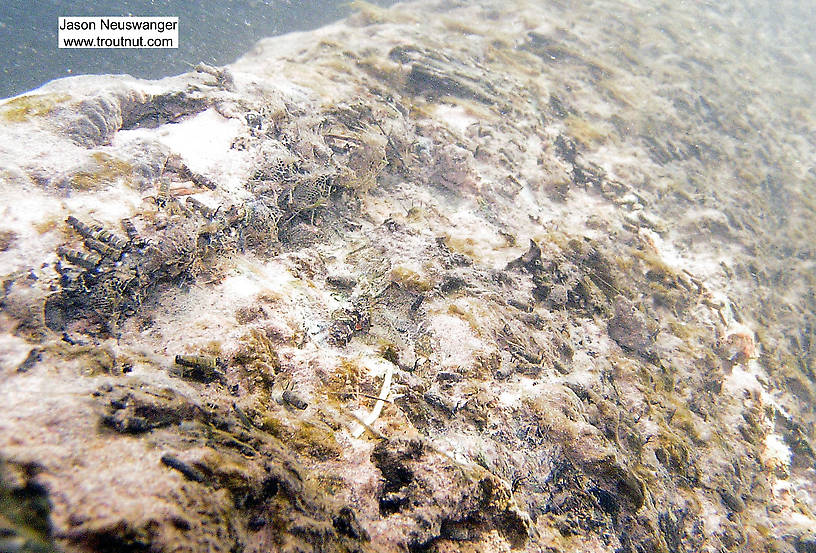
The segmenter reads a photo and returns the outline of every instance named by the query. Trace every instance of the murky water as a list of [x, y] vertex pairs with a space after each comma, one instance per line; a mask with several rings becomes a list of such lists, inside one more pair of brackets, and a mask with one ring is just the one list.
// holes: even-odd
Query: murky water
[[[181, 0], [107, 0], [90, 3], [75, 0], [63, 1], [46, 1], [8, 0], [0, 3], [0, 55], [3, 59], [0, 82], [0, 97], [12, 96], [37, 87], [52, 79], [80, 74], [116, 74], [127, 73], [138, 77], [155, 78], [182, 73], [200, 61], [218, 65], [229, 63], [247, 51], [255, 41], [265, 37], [315, 28], [346, 16], [349, 12], [348, 3], [343, 0], [237, 0], [224, 3], [192, 2]], [[57, 49], [57, 21], [60, 16], [179, 16], [179, 49]], [[380, 5], [392, 5], [394, 0], [379, 0]]]

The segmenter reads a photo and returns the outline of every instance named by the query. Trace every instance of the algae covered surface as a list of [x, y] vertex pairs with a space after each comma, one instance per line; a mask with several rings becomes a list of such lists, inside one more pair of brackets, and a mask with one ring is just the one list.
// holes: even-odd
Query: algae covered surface
[[430, 0], [381, 8], [357, 1], [353, 17], [323, 29], [265, 40], [229, 67], [198, 66], [190, 73], [158, 81], [106, 76], [70, 77], [0, 104], [0, 135], [2, 311], [0, 315], [0, 549], [20, 551], [619, 551], [623, 552], [812, 551], [816, 546], [814, 274], [816, 121], [808, 14], [758, 1], [736, 5], [528, 2], [449, 3]]

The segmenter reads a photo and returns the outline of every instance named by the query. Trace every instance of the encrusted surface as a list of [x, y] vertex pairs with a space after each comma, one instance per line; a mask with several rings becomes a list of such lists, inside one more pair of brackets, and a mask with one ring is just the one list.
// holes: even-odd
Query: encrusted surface
[[5, 212], [0, 224], [0, 269], [4, 275], [0, 319], [0, 549], [88, 551], [811, 551], [816, 545], [814, 283], [814, 136], [812, 40], [805, 22], [790, 22], [781, 36], [764, 15], [777, 9], [758, 1], [736, 8], [660, 3], [646, 11], [624, 2], [566, 3], [426, 2], [383, 10], [361, 3], [351, 19], [317, 31], [265, 40], [237, 63], [152, 82], [119, 77], [75, 77], [0, 104], [0, 175]]

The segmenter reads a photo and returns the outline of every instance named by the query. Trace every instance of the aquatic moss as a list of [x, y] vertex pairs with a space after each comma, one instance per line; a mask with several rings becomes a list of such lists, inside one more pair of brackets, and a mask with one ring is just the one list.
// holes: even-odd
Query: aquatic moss
[[46, 217], [37, 222], [32, 225], [35, 231], [36, 231], [40, 234], [45, 234], [49, 232], [53, 231], [59, 228], [63, 221], [63, 217], [53, 216], [49, 216], [51, 217]]
[[385, 23], [389, 21], [388, 13], [387, 9], [381, 7], [363, 0], [354, 0], [348, 3], [348, 6], [363, 23], [367, 25]]
[[114, 353], [110, 349], [101, 346], [89, 345], [70, 344], [66, 342], [56, 342], [46, 348], [48, 352], [66, 360], [79, 361], [82, 372], [85, 376], [96, 376], [100, 374], [111, 374], [114, 370], [116, 366], [116, 358]]
[[460, 18], [455, 18], [447, 16], [443, 16], [439, 18], [439, 20], [446, 30], [456, 33], [459, 33], [467, 35], [477, 35], [481, 36], [485, 34], [485, 29], [479, 27]]
[[259, 391], [267, 395], [271, 389], [275, 375], [280, 370], [280, 359], [271, 339], [262, 331], [257, 328], [253, 328], [239, 339], [239, 348], [232, 358], [232, 362], [242, 367], [253, 387], [252, 391]]
[[239, 457], [214, 450], [209, 450], [201, 461], [217, 480], [219, 484], [235, 495], [241, 495], [246, 493], [250, 488], [254, 480], [250, 471], [248, 463], [243, 462]]
[[757, 447], [762, 447], [767, 434], [763, 426], [763, 419], [765, 415], [761, 409], [753, 405], [742, 414], [745, 424], [739, 426], [739, 431], [745, 441]]
[[656, 254], [642, 250], [632, 249], [631, 255], [641, 260], [646, 268], [646, 276], [651, 280], [667, 284], [672, 284], [676, 283], [678, 276], [677, 272]]
[[599, 249], [595, 243], [574, 239], [570, 239], [567, 244], [567, 248], [570, 252], [570, 256], [585, 271], [587, 276], [581, 279], [588, 295], [587, 299], [596, 296], [592, 304], [606, 311], [609, 307], [604, 299], [611, 300], [618, 295], [632, 296], [631, 292], [624, 289], [616, 276], [613, 265]]
[[606, 133], [585, 119], [571, 114], [564, 121], [567, 128], [567, 132], [584, 146], [589, 147], [602, 142], [607, 137]]
[[273, 305], [278, 303], [285, 298], [284, 294], [268, 289], [257, 294], [256, 298], [259, 303], [271, 304]]
[[331, 428], [324, 423], [308, 421], [297, 421], [289, 422], [270, 414], [263, 418], [262, 428], [272, 436], [285, 443], [289, 444], [300, 453], [321, 461], [338, 458], [343, 450], [338, 443]]
[[417, 272], [405, 266], [397, 266], [391, 270], [390, 277], [392, 282], [397, 283], [410, 290], [417, 292], [427, 292], [433, 288], [433, 283], [427, 278], [421, 275]]
[[676, 314], [682, 311], [688, 304], [688, 292], [684, 293], [677, 289], [667, 287], [655, 282], [649, 283], [649, 289], [655, 305], [665, 307]]
[[601, 289], [596, 282], [598, 280], [590, 276], [586, 276], [581, 279], [576, 286], [575, 291], [583, 300], [586, 306], [591, 308], [599, 313], [606, 314], [612, 314], [613, 310], [608, 300], [615, 294]]
[[297, 450], [319, 460], [326, 460], [339, 457], [342, 451], [340, 446], [337, 442], [331, 429], [323, 425], [306, 421], [303, 421], [295, 430], [291, 437], [291, 442]]
[[276, 416], [268, 412], [263, 417], [261, 423], [260, 428], [271, 436], [279, 440], [283, 440], [286, 436], [287, 425], [285, 421]]
[[315, 60], [320, 66], [332, 69], [335, 74], [346, 74], [352, 71], [351, 63], [359, 58], [357, 53], [352, 51], [346, 50], [341, 43], [330, 40], [321, 40], [317, 46], [324, 58], [319, 61]]
[[201, 354], [210, 356], [215, 357], [221, 357], [222, 353], [222, 345], [221, 341], [217, 340], [212, 340], [205, 344], [201, 349]]
[[90, 167], [78, 171], [72, 174], [69, 180], [71, 188], [75, 190], [96, 190], [108, 185], [120, 179], [124, 179], [129, 184], [133, 184], [133, 166], [130, 164], [103, 152], [94, 152], [91, 156], [93, 161]]
[[702, 445], [705, 443], [701, 438], [699, 433], [696, 427], [696, 423], [692, 414], [685, 406], [678, 406], [670, 413], [670, 423], [672, 427], [681, 431], [693, 441], [696, 445]]
[[428, 119], [436, 119], [436, 104], [429, 102], [420, 96], [414, 96], [409, 100], [408, 107], [410, 117], [415, 120]]
[[681, 440], [672, 434], [665, 433], [661, 433], [657, 441], [657, 446], [655, 450], [655, 455], [658, 461], [670, 472], [694, 479], [697, 473], [692, 461], [689, 447]]
[[369, 75], [395, 88], [403, 88], [404, 75], [399, 71], [399, 66], [380, 56], [367, 56], [356, 60], [356, 66], [364, 71]]
[[444, 238], [444, 244], [453, 252], [465, 255], [475, 260], [480, 260], [480, 254], [483, 249], [482, 245], [472, 238], [470, 237], [461, 237], [448, 235], [446, 234]]
[[378, 354], [383, 358], [395, 365], [399, 365], [399, 355], [397, 346], [391, 342], [382, 342], [378, 348]]
[[40, 117], [48, 115], [55, 109], [69, 100], [71, 96], [64, 94], [39, 94], [21, 96], [13, 99], [0, 106], [0, 116], [7, 122], [14, 123], [18, 123], [26, 121], [36, 117]]
[[712, 333], [711, 329], [705, 327], [701, 325], [688, 324], [678, 320], [671, 320], [668, 324], [669, 329], [672, 334], [684, 342], [689, 351], [694, 351], [696, 347], [702, 345], [706, 339], [711, 337]]
[[[357, 359], [342, 358], [340, 362], [325, 380], [325, 391], [330, 402], [343, 401], [348, 401], [356, 397], [360, 393], [374, 395], [378, 393], [374, 380], [369, 376], [369, 372]], [[383, 353], [388, 355], [388, 344], [383, 344]]]
[[237, 363], [248, 367], [253, 366], [260, 366], [264, 368], [270, 368], [277, 370], [280, 366], [279, 358], [271, 340], [261, 329], [253, 328], [239, 339], [240, 346], [233, 359]]
[[364, 25], [368, 25], [388, 23], [411, 23], [417, 21], [413, 13], [407, 10], [388, 9], [362, 0], [353, 0], [347, 4], [354, 13], [353, 17], [358, 21]]
[[816, 398], [816, 388], [803, 373], [804, 362], [799, 357], [793, 356], [785, 356], [786, 361], [781, 365], [783, 368], [780, 375], [774, 375], [782, 380], [782, 388], [786, 389], [804, 404], [812, 404]]
[[18, 235], [16, 232], [9, 230], [0, 231], [0, 252], [7, 251], [14, 243], [17, 239]]
[[480, 335], [480, 325], [473, 313], [456, 303], [451, 303], [448, 307], [447, 313], [461, 319], [469, 325], [476, 335]]
[[461, 107], [468, 116], [481, 120], [486, 120], [496, 116], [485, 105], [473, 99], [449, 95], [445, 97], [445, 103]]
[[315, 476], [316, 484], [320, 491], [329, 495], [332, 496], [336, 495], [346, 490], [348, 486], [344, 478], [338, 475], [329, 473], [320, 473]]
[[614, 256], [613, 258], [614, 262], [617, 266], [620, 271], [625, 273], [630, 271], [634, 269], [635, 265], [633, 258], [629, 254], [624, 256]]
[[[511, 71], [531, 77], [537, 77], [541, 75], [540, 60], [532, 55], [528, 52], [516, 49], [511, 46], [516, 37], [504, 36], [498, 37], [494, 32], [490, 35], [496, 37], [485, 50], [485, 61], [498, 66], [504, 71]], [[537, 86], [535, 82], [529, 82], [528, 85], [531, 89]]]

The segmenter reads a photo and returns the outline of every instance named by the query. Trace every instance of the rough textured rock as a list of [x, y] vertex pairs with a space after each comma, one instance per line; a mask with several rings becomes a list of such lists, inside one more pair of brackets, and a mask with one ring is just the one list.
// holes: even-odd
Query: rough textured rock
[[624, 297], [620, 296], [614, 299], [614, 316], [608, 321], [608, 335], [624, 349], [644, 354], [649, 353], [653, 340], [647, 318], [640, 312], [635, 304]]
[[774, 22], [800, 8], [757, 0], [732, 4], [658, 3], [647, 9], [613, 0], [578, 5], [554, 2], [445, 2], [428, 0], [382, 10], [363, 3], [349, 20], [312, 32], [265, 40], [236, 63], [151, 82], [122, 77], [73, 77], [0, 103], [0, 274], [0, 548], [23, 551], [672, 551], [810, 551], [816, 524], [814, 326], [814, 190], [813, 37], [806, 12], [786, 21], [781, 35]]

